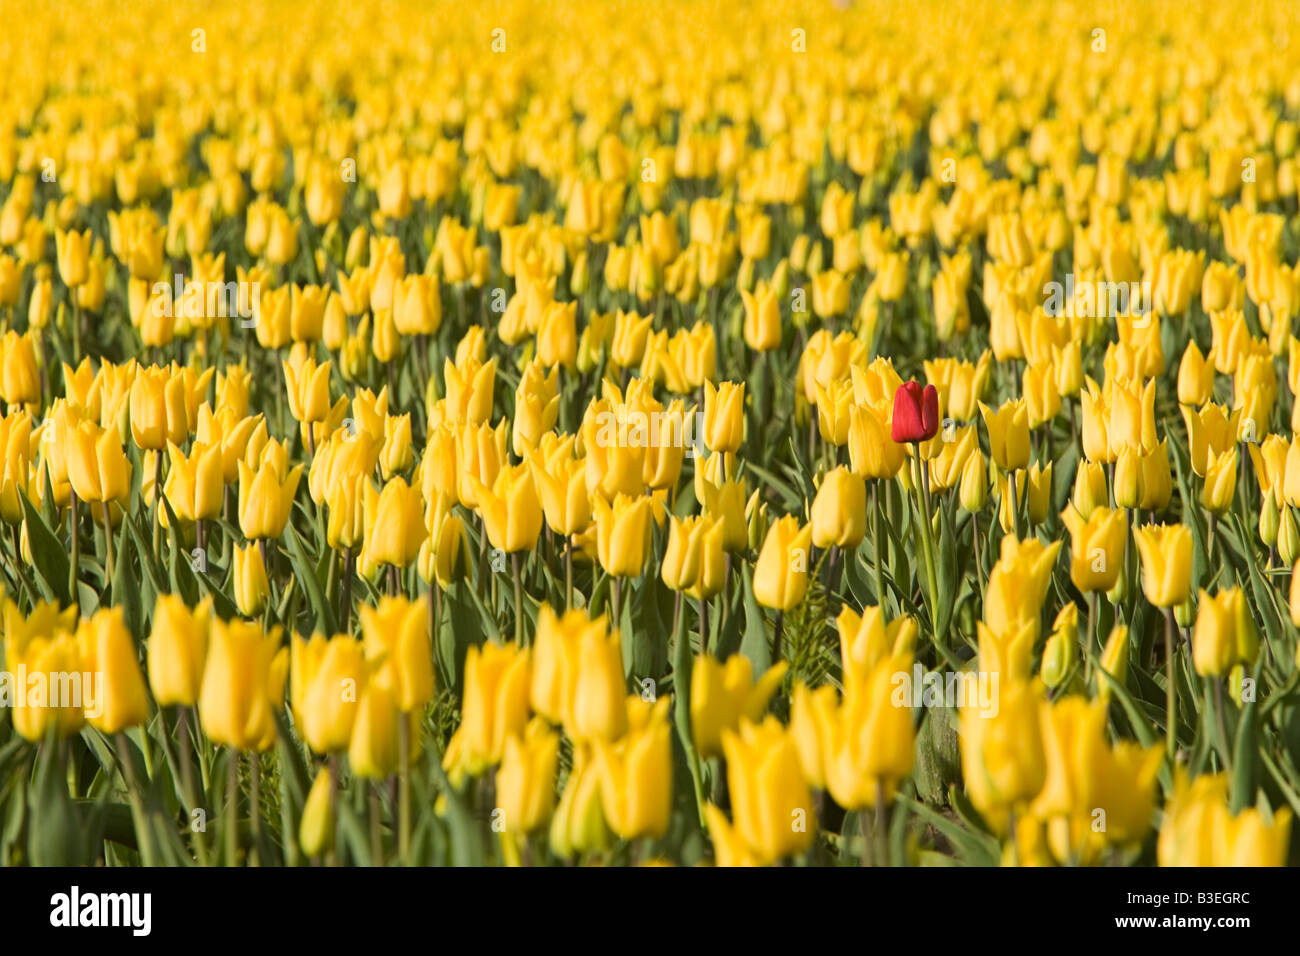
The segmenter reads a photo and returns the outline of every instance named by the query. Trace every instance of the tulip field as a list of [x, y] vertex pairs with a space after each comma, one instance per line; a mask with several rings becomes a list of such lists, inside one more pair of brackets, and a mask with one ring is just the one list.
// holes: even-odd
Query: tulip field
[[1300, 810], [1300, 21], [1285, 0], [693, 2], [682, 0], [295, 3], [91, 2], [65, 8], [0, 2], [0, 866], [1281, 866], [1300, 858], [1292, 820]]

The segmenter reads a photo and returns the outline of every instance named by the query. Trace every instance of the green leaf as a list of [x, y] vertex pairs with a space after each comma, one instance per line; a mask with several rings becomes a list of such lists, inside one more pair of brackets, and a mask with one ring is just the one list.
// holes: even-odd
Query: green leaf
[[198, 601], [198, 584], [192, 568], [190, 554], [180, 536], [180, 523], [166, 496], [162, 495], [159, 500], [166, 511], [173, 551], [168, 565], [173, 592], [179, 594], [189, 606], [194, 606]]
[[67, 752], [63, 748], [48, 742], [37, 750], [35, 775], [29, 786], [28, 803], [32, 810], [28, 831], [28, 852], [31, 863], [36, 866], [76, 866], [85, 864], [86, 847], [84, 843], [82, 830], [68, 791], [66, 768], [57, 755]]
[[[1254, 802], [1256, 787], [1256, 763], [1258, 749], [1256, 712], [1258, 700], [1253, 696], [1244, 706], [1237, 729], [1234, 745], [1230, 797], [1230, 811], [1234, 816]], [[1252, 676], [1258, 684], [1262, 664], [1262, 657], [1256, 661]]]
[[748, 565], [742, 565], [741, 576], [744, 592], [745, 628], [740, 650], [750, 661], [755, 675], [766, 673], [772, 664], [772, 650], [769, 643], [765, 618], [753, 592], [752, 577]]
[[153, 554], [151, 543], [147, 543], [144, 535], [138, 526], [137, 521], [128, 516], [124, 522], [135, 547], [135, 552], [139, 557], [141, 566], [156, 594], [162, 594], [169, 593], [169, 588], [164, 586], [164, 575], [157, 556]]
[[315, 627], [324, 634], [334, 634], [337, 629], [333, 609], [326, 599], [321, 581], [317, 576], [304, 550], [301, 540], [296, 531], [291, 525], [286, 525], [284, 535], [289, 545], [289, 552], [296, 576], [306, 590], [311, 607], [315, 615]]
[[40, 584], [48, 599], [57, 600], [62, 606], [71, 602], [68, 587], [70, 561], [66, 546], [60, 542], [45, 519], [34, 507], [24, 493], [21, 497], [27, 526], [31, 554]]
[[[133, 552], [127, 545], [131, 537], [127, 529], [131, 523], [128, 515], [123, 515], [123, 526], [117, 546], [116, 564], [113, 585], [113, 591], [117, 604], [122, 607], [125, 624], [139, 647], [144, 637], [144, 607], [147, 599], [144, 590], [148, 585], [148, 581], [137, 581], [132, 563]], [[148, 605], [152, 610], [152, 601]]]
[[[898, 806], [907, 806], [912, 812], [941, 833], [952, 845], [963, 862], [973, 865], [994, 866], [1000, 862], [997, 840], [986, 834], [978, 833], [933, 810], [922, 803], [900, 794], [895, 801]], [[959, 793], [958, 789], [953, 787], [952, 794]]]

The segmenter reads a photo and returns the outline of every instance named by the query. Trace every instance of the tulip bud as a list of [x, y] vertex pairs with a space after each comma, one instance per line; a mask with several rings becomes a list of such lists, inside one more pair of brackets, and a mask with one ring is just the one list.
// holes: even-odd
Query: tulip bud
[[[1289, 594], [1289, 611], [1292, 622], [1300, 628], [1300, 565], [1296, 565], [1293, 569]], [[1300, 651], [1297, 656], [1300, 657]]]
[[549, 835], [550, 848], [559, 856], [568, 859], [581, 854], [603, 850], [612, 840], [601, 804], [601, 779], [600, 768], [591, 755], [591, 747], [575, 747], [573, 766], [553, 817]]
[[1277, 537], [1277, 547], [1279, 556], [1285, 565], [1294, 565], [1300, 556], [1300, 530], [1297, 526], [1292, 507], [1285, 507], [1283, 511]]
[[1054, 633], [1049, 638], [1044, 647], [1041, 665], [1041, 675], [1044, 682], [1049, 688], [1056, 688], [1062, 683], [1076, 662], [1077, 656], [1077, 638], [1072, 639], [1059, 633]]
[[254, 542], [245, 547], [233, 546], [233, 578], [235, 603], [241, 614], [251, 618], [260, 614], [269, 594], [269, 584], [265, 567], [259, 546]]
[[305, 802], [298, 835], [300, 846], [308, 857], [321, 857], [334, 843], [334, 829], [333, 788], [328, 767], [323, 767], [318, 773]]
[[1099, 507], [1107, 507], [1110, 501], [1105, 470], [1100, 462], [1085, 461], [1080, 463], [1076, 474], [1072, 500], [1073, 506], [1085, 520], [1089, 518], [1094, 510]]
[[1113, 483], [1115, 501], [1118, 507], [1128, 509], [1137, 507], [1139, 502], [1140, 458], [1140, 451], [1129, 445], [1125, 445], [1120, 451], [1115, 467]]
[[1034, 526], [1043, 523], [1051, 510], [1053, 487], [1052, 477], [1053, 467], [1051, 463], [1042, 469], [1036, 461], [1027, 472], [1027, 493], [1029, 520]]
[[1281, 520], [1280, 510], [1273, 494], [1265, 492], [1258, 525], [1260, 538], [1266, 547], [1275, 547], [1278, 538]]
[[571, 291], [576, 295], [582, 295], [586, 293], [590, 285], [590, 272], [587, 255], [585, 251], [580, 252], [573, 264], [569, 283]]
[[972, 514], [978, 514], [984, 507], [988, 499], [989, 485], [986, 462], [982, 452], [976, 450], [967, 460], [962, 470], [959, 491], [959, 502], [962, 508]]
[[1118, 623], [1114, 628], [1106, 643], [1098, 663], [1100, 668], [1110, 676], [1109, 680], [1106, 676], [1099, 677], [1098, 697], [1103, 700], [1108, 699], [1112, 692], [1112, 680], [1122, 688], [1128, 672], [1129, 634], [1127, 626]]

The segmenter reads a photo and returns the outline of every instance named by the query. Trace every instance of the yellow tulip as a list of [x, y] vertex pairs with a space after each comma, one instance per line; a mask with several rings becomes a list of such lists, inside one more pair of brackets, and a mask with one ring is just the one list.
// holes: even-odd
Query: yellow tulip
[[215, 518], [221, 513], [224, 502], [225, 485], [222, 479], [221, 447], [195, 442], [188, 458], [175, 444], [169, 443], [168, 448], [171, 464], [163, 491], [177, 517], [184, 521], [194, 521]]
[[418, 486], [408, 485], [403, 478], [393, 478], [377, 495], [370, 483], [366, 482], [365, 516], [366, 530], [366, 553], [371, 562], [403, 568], [411, 564], [416, 558], [427, 535], [424, 520], [424, 507]]
[[577, 746], [574, 753], [573, 765], [553, 816], [549, 836], [550, 847], [558, 856], [568, 859], [581, 854], [603, 850], [612, 842], [602, 805], [601, 771], [590, 747]]
[[473, 478], [478, 504], [491, 546], [507, 553], [530, 551], [535, 547], [543, 525], [543, 511], [532, 469], [525, 463], [520, 465], [502, 467], [490, 489]]
[[595, 758], [600, 780], [603, 806], [611, 829], [625, 841], [644, 837], [662, 837], [667, 830], [672, 802], [672, 762], [671, 731], [667, 716], [667, 696], [652, 705], [632, 696], [628, 702], [628, 733], [615, 743], [598, 741], [595, 746]]
[[[52, 732], [61, 738], [77, 733], [85, 722], [85, 706], [97, 709], [105, 696], [102, 680], [94, 690], [80, 682], [83, 671], [83, 643], [64, 628], [19, 642], [14, 641], [14, 631], [6, 624], [6, 666], [11, 672], [26, 673], [28, 683], [13, 697], [11, 715], [14, 728], [25, 740], [38, 744]], [[48, 688], [67, 686], [68, 694], [37, 696], [28, 692], [28, 688], [42, 685]], [[67, 675], [71, 675], [77, 680], [68, 684]], [[96, 688], [100, 699], [92, 701]]]
[[1208, 463], [1201, 495], [1201, 504], [1212, 514], [1222, 516], [1231, 506], [1235, 496], [1237, 469], [1237, 449], [1233, 447]]
[[545, 826], [550, 820], [555, 808], [555, 778], [559, 748], [559, 735], [549, 729], [543, 719], [533, 718], [526, 727], [523, 734], [511, 736], [506, 740], [501, 764], [496, 779], [498, 808], [502, 811], [502, 824], [507, 834], [524, 834]]
[[290, 698], [296, 721], [307, 744], [319, 754], [344, 751], [349, 745], [360, 698], [368, 675], [362, 642], [340, 634], [330, 639], [317, 632], [309, 641], [294, 634], [290, 662]]
[[787, 515], [778, 520], [768, 531], [754, 570], [753, 586], [756, 599], [761, 605], [780, 611], [790, 610], [803, 599], [808, 583], [808, 566], [812, 532], [811, 524], [801, 527], [795, 516]]
[[428, 630], [428, 611], [425, 597], [412, 602], [406, 598], [385, 596], [381, 598], [377, 607], [363, 605], [360, 611], [364, 651], [367, 659], [387, 671], [396, 705], [404, 713], [421, 710], [432, 698], [434, 693], [434, 673]]
[[224, 622], [217, 619], [212, 622], [208, 651], [199, 698], [199, 714], [204, 731], [214, 743], [230, 746], [242, 751], [265, 751], [276, 741], [275, 712], [282, 708], [289, 658], [289, 649], [280, 647], [280, 632], [278, 627], [267, 633], [256, 623], [235, 621]]
[[1177, 387], [1178, 398], [1180, 403], [1187, 406], [1200, 406], [1209, 401], [1213, 393], [1215, 368], [1212, 361], [1207, 361], [1193, 339], [1185, 349], [1179, 368]]
[[[604, 622], [602, 617], [591, 626], [577, 625], [576, 650], [577, 669], [572, 679], [572, 700], [569, 722], [565, 727], [576, 742], [614, 741], [622, 737], [627, 728], [626, 685], [624, 674], [621, 639], [618, 630], [605, 634]], [[563, 626], [574, 628], [574, 623], [570, 622]]]
[[1192, 639], [1194, 665], [1198, 674], [1209, 677], [1224, 677], [1238, 664], [1252, 665], [1259, 653], [1258, 637], [1245, 596], [1239, 588], [1232, 588], [1212, 596], [1200, 590], [1199, 609]]
[[296, 465], [285, 473], [273, 460], [263, 459], [255, 470], [242, 460], [238, 463], [239, 477], [239, 516], [241, 529], [246, 537], [252, 539], [276, 539], [282, 534], [290, 516], [293, 500], [302, 474], [302, 464]]
[[1042, 788], [1046, 767], [1038, 716], [1042, 700], [1042, 688], [1033, 680], [1013, 680], [997, 688], [996, 708], [983, 709], [977, 700], [966, 700], [960, 711], [959, 732], [963, 774], [971, 801], [997, 833], [1005, 832], [1012, 813], [1020, 813]]
[[352, 772], [363, 779], [384, 780], [400, 769], [400, 722], [407, 719], [413, 748], [418, 750], [419, 739], [415, 713], [404, 714], [398, 707], [391, 671], [381, 668], [368, 676], [361, 691], [348, 745], [348, 761]]
[[535, 447], [543, 434], [554, 428], [558, 416], [560, 399], [558, 369], [552, 368], [549, 375], [543, 374], [541, 361], [533, 361], [523, 370], [515, 397], [515, 412], [512, 429], [512, 443], [515, 453], [521, 457], [526, 457], [528, 451]]
[[865, 536], [867, 520], [865, 482], [842, 465], [826, 473], [813, 502], [811, 513], [812, 543], [821, 549], [836, 546], [849, 551], [856, 549]]
[[1071, 535], [1072, 542], [1070, 574], [1075, 586], [1085, 593], [1110, 591], [1123, 567], [1123, 557], [1128, 535], [1128, 526], [1124, 511], [1097, 506], [1085, 520], [1072, 504], [1060, 514]]
[[72, 230], [65, 231], [60, 229], [55, 232], [57, 262], [60, 279], [70, 288], [75, 288], [86, 283], [89, 277], [89, 259], [92, 235], [91, 230], [87, 229], [80, 233]]
[[906, 460], [905, 446], [893, 441], [888, 416], [880, 416], [872, 406], [856, 405], [851, 408], [848, 441], [851, 465], [854, 472], [868, 479], [891, 479], [898, 474]]
[[1029, 462], [1029, 435], [1028, 412], [1024, 400], [1009, 400], [996, 411], [983, 404], [979, 404], [989, 435], [991, 457], [1000, 469], [1009, 471], [1025, 467]]
[[1190, 529], [1182, 525], [1147, 525], [1134, 530], [1134, 538], [1143, 566], [1143, 587], [1149, 601], [1157, 607], [1170, 608], [1183, 603], [1188, 598], [1192, 560], [1192, 535]]
[[321, 856], [334, 845], [335, 818], [336, 814], [332, 804], [335, 797], [330, 768], [326, 766], [318, 771], [304, 805], [298, 832], [299, 844], [307, 856], [313, 858]]
[[34, 345], [34, 334], [30, 332], [20, 335], [11, 329], [0, 338], [0, 398], [10, 405], [24, 404], [39, 401], [41, 396], [41, 379], [36, 360], [36, 351]]
[[883, 612], [879, 607], [865, 606], [860, 616], [846, 605], [836, 619], [840, 640], [843, 687], [846, 697], [854, 697], [877, 665], [891, 656], [909, 656], [914, 653], [918, 629], [916, 621], [907, 615], [886, 623]]
[[81, 422], [71, 431], [67, 459], [68, 477], [73, 489], [81, 500], [101, 504], [125, 499], [129, 493], [131, 468], [117, 432], [113, 430], [103, 430], [91, 422]]
[[751, 348], [757, 351], [770, 351], [779, 347], [782, 336], [782, 325], [779, 302], [776, 290], [762, 282], [752, 293], [742, 288], [741, 296], [745, 314], [743, 330], [746, 343]]
[[261, 613], [270, 592], [268, 579], [260, 548], [255, 543], [242, 548], [236, 544], [233, 549], [233, 569], [232, 573], [235, 603], [241, 614], [247, 617], [255, 617]]
[[722, 736], [725, 731], [737, 731], [742, 720], [754, 722], [760, 721], [772, 696], [777, 690], [788, 668], [786, 661], [780, 661], [765, 672], [757, 681], [753, 680], [752, 666], [749, 659], [740, 654], [731, 655], [724, 664], [708, 653], [696, 656], [692, 669], [690, 691], [690, 708], [692, 738], [698, 753], [704, 758], [722, 755]]
[[598, 554], [601, 566], [608, 574], [620, 577], [635, 577], [640, 575], [648, 554], [650, 545], [650, 497], [643, 495], [631, 498], [619, 494], [611, 505], [598, 496], [593, 502], [597, 532]]
[[801, 852], [812, 843], [816, 821], [811, 795], [800, 771], [799, 757], [792, 737], [770, 716], [761, 723], [742, 722], [738, 732], [726, 730], [722, 734], [735, 829], [752, 853], [764, 863], [773, 863]]
[[704, 383], [705, 394], [704, 413], [704, 443], [712, 452], [738, 452], [744, 436], [745, 385], [725, 382], [715, 388], [711, 381]]
[[531, 659], [528, 649], [488, 642], [480, 647], [471, 646], [466, 654], [461, 723], [452, 738], [444, 755], [444, 765], [456, 778], [467, 774], [477, 776], [501, 760], [506, 738], [523, 732], [528, 718]]
[[212, 613], [210, 598], [206, 598], [192, 611], [177, 595], [164, 595], [159, 598], [155, 607], [148, 646], [147, 663], [149, 683], [159, 707], [174, 705], [191, 706], [197, 704], [206, 659]]
[[1022, 542], [1009, 535], [1002, 540], [1000, 556], [989, 575], [984, 606], [984, 618], [991, 631], [997, 634], [1005, 634], [1026, 623], [1036, 624], [1051, 578], [1051, 572], [1062, 543], [1058, 541], [1046, 546], [1032, 538]]

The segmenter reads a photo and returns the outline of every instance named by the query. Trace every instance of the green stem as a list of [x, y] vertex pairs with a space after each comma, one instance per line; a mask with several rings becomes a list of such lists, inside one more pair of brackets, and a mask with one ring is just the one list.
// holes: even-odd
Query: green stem
[[341, 768], [339, 755], [333, 752], [328, 758], [329, 785], [330, 795], [330, 813], [333, 817], [333, 824], [332, 828], [333, 838], [332, 843], [327, 853], [327, 858], [326, 862], [328, 866], [337, 866], [340, 858], [339, 852], [341, 843], [338, 823], [339, 819], [339, 799]]
[[520, 552], [511, 552], [512, 575], [513, 579], [515, 630], [515, 642], [518, 647], [523, 647], [524, 629], [523, 625], [524, 619]]
[[879, 499], [879, 480], [873, 480], [871, 484], [872, 499], [873, 543], [874, 573], [877, 603], [883, 613], [885, 602], [885, 597], [882, 560], [883, 544], [881, 537], [881, 505]]
[[399, 858], [403, 866], [409, 866], [411, 819], [410, 782], [410, 726], [405, 713], [400, 713], [398, 724], [399, 756]]
[[708, 653], [709, 638], [708, 609], [707, 601], [702, 597], [699, 600], [699, 653], [702, 655]]
[[573, 544], [571, 536], [566, 536], [565, 557], [565, 604], [566, 610], [572, 609], [573, 579]]
[[1176, 750], [1176, 703], [1175, 662], [1176, 644], [1174, 619], [1172, 609], [1164, 607], [1166, 648], [1166, 678], [1167, 682], [1166, 693], [1167, 722], [1166, 743], [1168, 759], [1171, 769], [1174, 765]]
[[[200, 807], [194, 779], [192, 757], [192, 740], [189, 728], [189, 711], [184, 705], [177, 708], [177, 736], [179, 749], [177, 759], [180, 764], [182, 779], [182, 786], [186, 796], [186, 802], [191, 813]], [[194, 847], [196, 858], [201, 866], [208, 866], [206, 842], [202, 833], [191, 826], [191, 841]]]
[[103, 501], [101, 505], [103, 519], [105, 528], [106, 546], [106, 592], [110, 589], [114, 576], [114, 569], [115, 565], [113, 532], [111, 522], [110, 506], [108, 501]]
[[876, 845], [875, 854], [875, 861], [877, 866], [889, 866], [888, 852], [887, 829], [886, 825], [887, 813], [884, 784], [882, 779], [878, 777], [875, 786], [875, 800], [873, 830]]
[[369, 814], [371, 853], [371, 866], [383, 866], [383, 848], [380, 801], [377, 784], [372, 784], [369, 793]]
[[1087, 596], [1088, 600], [1088, 607], [1087, 628], [1083, 639], [1085, 667], [1085, 683], [1091, 679], [1093, 657], [1098, 641], [1096, 634], [1097, 596], [1096, 591], [1089, 591]]
[[1232, 762], [1230, 740], [1227, 729], [1223, 689], [1225, 679], [1216, 677], [1209, 678], [1213, 685], [1215, 714], [1224, 765], [1230, 771]]
[[154, 554], [161, 558], [161, 528], [162, 506], [163, 472], [163, 456], [161, 451], [155, 451], [153, 516], [152, 529], [152, 542]]
[[[78, 497], [74, 489], [70, 494], [70, 534], [71, 552], [68, 587], [72, 605], [79, 608], [79, 589], [78, 585], [80, 550]], [[17, 560], [21, 561], [21, 550], [16, 554]]]
[[929, 513], [924, 501], [923, 478], [924, 468], [920, 462], [919, 446], [912, 458], [912, 463], [916, 502], [921, 513], [919, 522], [923, 559], [926, 571], [926, 581], [928, 589], [928, 602], [931, 621], [931, 629], [937, 644], [939, 637], [937, 630], [937, 578], [935, 570]]
[[343, 634], [351, 634], [352, 589], [354, 573], [352, 548], [344, 548], [343, 557], [343, 569], [341, 586], [340, 609], [341, 630]]
[[136, 833], [141, 860], [144, 866], [155, 866], [152, 835], [140, 796], [130, 752], [129, 742], [124, 732], [114, 734], [120, 761], [123, 781], [126, 787]]
[[225, 836], [225, 866], [238, 866], [238, 777], [240, 756], [239, 751], [232, 749], [228, 753]]
[[257, 850], [260, 837], [260, 754], [254, 750], [250, 755], [250, 821], [251, 843], [248, 866], [258, 866], [260, 862]]

